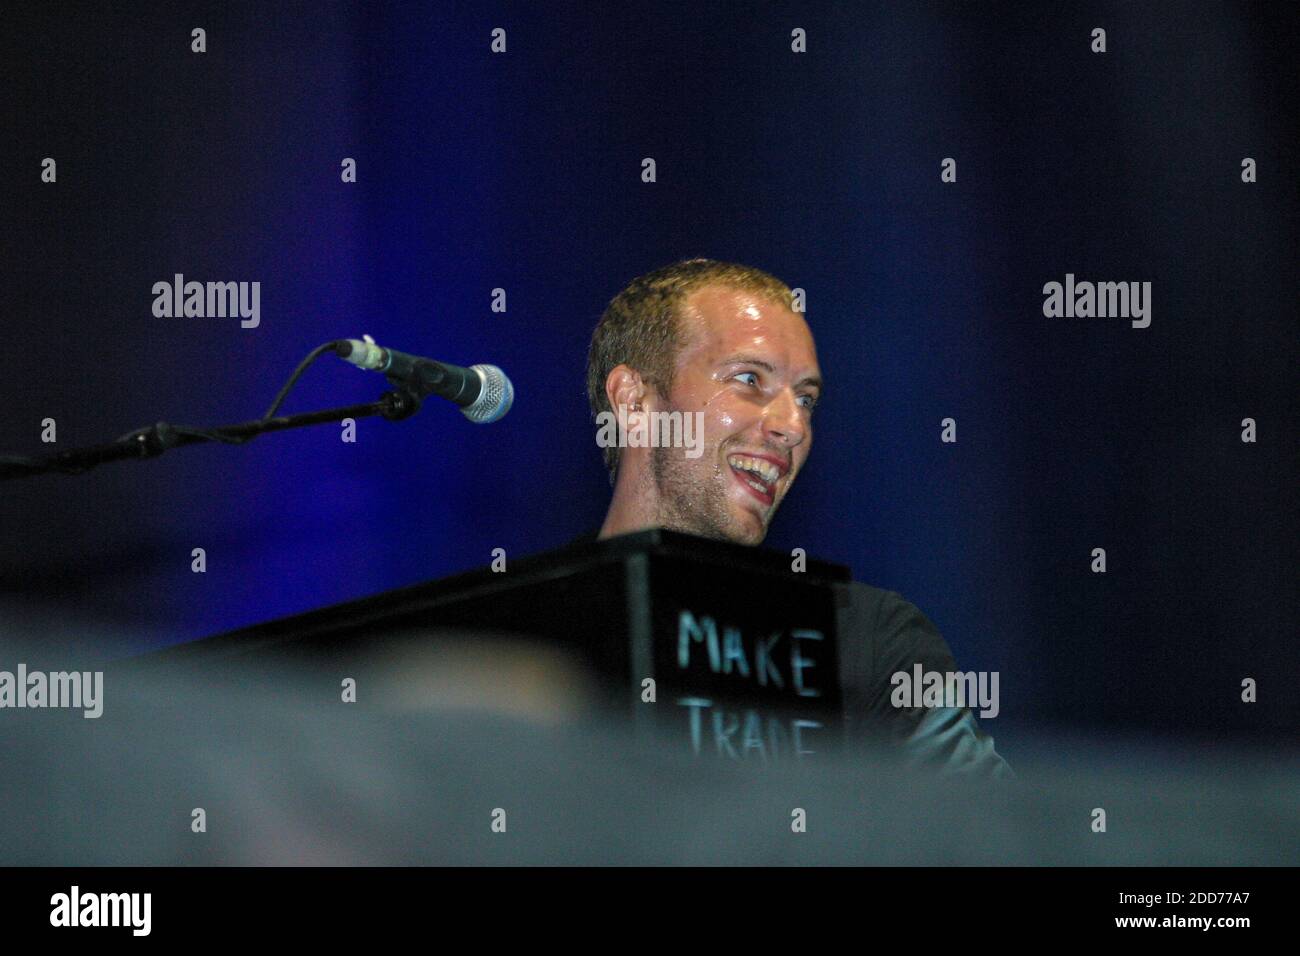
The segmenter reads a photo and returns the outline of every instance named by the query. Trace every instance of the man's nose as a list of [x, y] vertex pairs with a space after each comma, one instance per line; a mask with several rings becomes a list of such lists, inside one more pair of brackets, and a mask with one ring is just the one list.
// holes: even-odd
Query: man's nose
[[785, 389], [765, 409], [763, 424], [765, 434], [775, 440], [779, 441], [788, 448], [792, 448], [805, 440], [808, 428], [803, 409], [799, 406], [797, 398], [791, 390]]

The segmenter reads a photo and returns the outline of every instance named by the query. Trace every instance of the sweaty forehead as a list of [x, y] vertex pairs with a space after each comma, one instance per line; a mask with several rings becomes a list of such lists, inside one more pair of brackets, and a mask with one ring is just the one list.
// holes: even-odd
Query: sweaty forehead
[[683, 310], [687, 325], [684, 345], [679, 356], [679, 366], [700, 362], [711, 363], [738, 353], [766, 353], [772, 360], [796, 366], [816, 366], [815, 347], [810, 330], [803, 318], [782, 305], [760, 294], [741, 289], [721, 286], [708, 286], [687, 296]]

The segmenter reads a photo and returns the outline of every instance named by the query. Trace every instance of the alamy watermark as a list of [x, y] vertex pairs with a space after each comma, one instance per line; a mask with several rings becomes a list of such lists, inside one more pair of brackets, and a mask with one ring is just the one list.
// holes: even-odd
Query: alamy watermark
[[15, 672], [0, 669], [0, 708], [59, 708], [82, 709], [84, 718], [91, 719], [100, 717], [103, 711], [103, 672], [62, 672], [28, 671], [26, 664], [19, 663]]
[[218, 282], [185, 281], [183, 274], [176, 273], [172, 283], [160, 281], [153, 284], [152, 291], [155, 297], [152, 309], [154, 316], [160, 318], [187, 317], [212, 318], [241, 317], [241, 328], [257, 328], [260, 323], [260, 281]]
[[151, 893], [82, 893], [78, 885], [72, 885], [68, 893], [56, 893], [51, 898], [50, 926], [61, 928], [94, 927], [130, 927], [134, 936], [148, 936], [151, 931]]
[[1107, 318], [1115, 317], [1132, 319], [1131, 324], [1133, 328], [1148, 328], [1152, 317], [1151, 308], [1152, 282], [1107, 282], [1075, 281], [1074, 273], [1066, 273], [1065, 284], [1051, 280], [1043, 286], [1043, 315], [1050, 318], [1059, 317]]
[[620, 404], [617, 412], [604, 411], [597, 414], [596, 421], [598, 428], [596, 439], [598, 447], [675, 447], [686, 448], [686, 458], [699, 458], [703, 452], [703, 412], [659, 411], [637, 413], [635, 421], [631, 421], [628, 406]]
[[979, 706], [979, 717], [995, 718], [999, 711], [999, 672], [949, 672], [925, 671], [918, 662], [912, 672], [900, 671], [893, 673], [890, 681], [894, 688], [889, 698], [895, 708], [955, 708]]

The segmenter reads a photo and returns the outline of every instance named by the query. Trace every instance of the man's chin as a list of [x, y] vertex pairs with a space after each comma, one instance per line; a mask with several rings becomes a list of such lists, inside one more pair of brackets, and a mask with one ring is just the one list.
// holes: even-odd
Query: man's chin
[[766, 526], [751, 513], [740, 515], [733, 515], [731, 520], [723, 527], [711, 522], [706, 525], [697, 524], [667, 523], [663, 527], [704, 538], [741, 545], [752, 546], [760, 544], [766, 536]]
[[738, 544], [754, 546], [762, 543], [767, 533], [767, 524], [750, 509], [743, 509], [741, 514], [735, 516], [731, 524], [728, 540]]

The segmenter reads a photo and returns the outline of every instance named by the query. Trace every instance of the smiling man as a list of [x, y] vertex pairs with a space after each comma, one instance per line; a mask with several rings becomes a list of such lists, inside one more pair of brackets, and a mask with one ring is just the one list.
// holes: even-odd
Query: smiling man
[[774, 515], [808, 457], [812, 441], [812, 415], [822, 387], [813, 339], [805, 321], [790, 308], [790, 290], [769, 275], [744, 267], [695, 259], [637, 279], [612, 303], [594, 337], [588, 373], [589, 394], [596, 412], [620, 410], [630, 429], [651, 430], [655, 414], [697, 414], [704, 453], [689, 457], [680, 447], [612, 447], [605, 449], [615, 493], [600, 538], [653, 526], [748, 544], [761, 543]]
[[[588, 398], [597, 421], [612, 416], [619, 422], [618, 440], [602, 443], [614, 493], [598, 538], [656, 527], [748, 545], [762, 543], [775, 514], [808, 459], [812, 445], [814, 409], [824, 389], [813, 337], [786, 284], [758, 268], [694, 258], [637, 277], [610, 302], [593, 334], [587, 368]], [[844, 594], [839, 654], [847, 721], [860, 742], [895, 747], [909, 761], [999, 777], [1011, 774], [966, 706], [950, 706], [910, 695], [912, 674], [964, 679], [943, 637], [925, 615], [899, 595], [853, 581]], [[666, 416], [694, 416], [700, 447], [630, 439], [630, 434], [653, 435]]]

